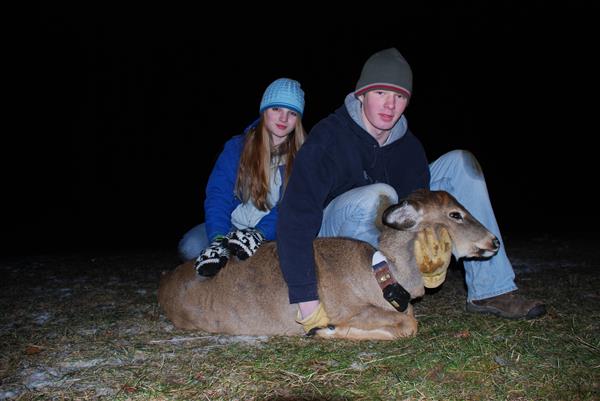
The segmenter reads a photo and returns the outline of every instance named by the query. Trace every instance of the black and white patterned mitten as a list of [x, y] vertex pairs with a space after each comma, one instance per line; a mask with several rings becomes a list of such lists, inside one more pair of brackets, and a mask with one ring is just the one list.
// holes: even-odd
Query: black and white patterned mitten
[[214, 240], [200, 255], [196, 260], [195, 265], [196, 270], [199, 275], [208, 277], [216, 275], [219, 270], [225, 266], [230, 256], [230, 252], [226, 245], [227, 241], [223, 236]]
[[245, 260], [254, 254], [259, 247], [265, 242], [265, 238], [262, 233], [255, 229], [247, 228], [248, 229], [236, 230], [231, 232], [226, 236], [228, 249], [241, 260]]

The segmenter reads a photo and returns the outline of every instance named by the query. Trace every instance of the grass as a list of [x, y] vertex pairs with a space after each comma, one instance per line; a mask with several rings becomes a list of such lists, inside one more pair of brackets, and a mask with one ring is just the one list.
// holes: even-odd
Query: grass
[[454, 266], [441, 289], [431, 292], [415, 305], [420, 331], [415, 338], [393, 342], [359, 342], [277, 337], [234, 337], [176, 330], [165, 318], [155, 302], [159, 271], [176, 266], [175, 255], [168, 252], [142, 252], [98, 255], [46, 255], [0, 261], [2, 280], [0, 296], [0, 400], [75, 400], [98, 399], [125, 400], [514, 400], [600, 400], [600, 259], [593, 240], [562, 240], [539, 237], [529, 240], [515, 239], [507, 244], [516, 269], [518, 286], [529, 295], [547, 301], [549, 313], [540, 320], [514, 321], [465, 313], [464, 309], [465, 291], [460, 267]]

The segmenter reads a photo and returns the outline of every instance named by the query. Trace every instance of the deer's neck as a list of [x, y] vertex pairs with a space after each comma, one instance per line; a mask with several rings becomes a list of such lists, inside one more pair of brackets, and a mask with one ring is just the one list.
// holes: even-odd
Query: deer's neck
[[414, 243], [417, 233], [405, 231], [400, 231], [387, 227], [382, 230], [379, 243], [379, 249], [391, 263], [390, 269], [398, 282], [406, 288], [417, 288], [422, 285], [422, 280], [420, 272], [416, 264], [414, 256]]

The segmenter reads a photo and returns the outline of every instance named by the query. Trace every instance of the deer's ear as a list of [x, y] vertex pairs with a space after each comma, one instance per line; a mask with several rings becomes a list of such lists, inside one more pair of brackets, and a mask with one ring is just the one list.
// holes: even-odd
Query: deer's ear
[[418, 225], [422, 219], [421, 213], [417, 209], [413, 203], [405, 199], [402, 203], [388, 207], [383, 214], [382, 219], [384, 224], [399, 230], [408, 230]]

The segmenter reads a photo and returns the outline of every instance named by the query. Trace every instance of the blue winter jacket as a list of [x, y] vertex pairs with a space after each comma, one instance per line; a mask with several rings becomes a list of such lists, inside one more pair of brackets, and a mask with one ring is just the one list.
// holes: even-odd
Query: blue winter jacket
[[381, 147], [373, 137], [353, 120], [344, 104], [338, 110], [315, 125], [296, 157], [293, 170], [280, 206], [277, 246], [282, 272], [288, 285], [290, 303], [304, 302], [318, 298], [313, 246], [313, 241], [320, 230], [324, 210], [330, 201], [339, 195], [354, 188], [375, 183], [386, 183], [394, 187], [400, 199], [418, 188], [428, 188], [430, 177], [428, 163], [422, 144], [410, 131], [393, 143]]
[[[224, 149], [218, 158], [209, 177], [206, 188], [206, 198], [204, 203], [206, 232], [210, 242], [218, 235], [226, 235], [233, 227], [231, 220], [231, 216], [236, 207], [241, 204], [241, 199], [235, 195], [235, 185], [239, 163], [244, 143], [245, 135], [235, 135], [225, 143]], [[275, 240], [276, 223], [278, 211], [277, 204], [266, 214], [254, 228], [258, 230], [265, 236], [266, 240]], [[280, 195], [284, 191], [280, 187]]]

